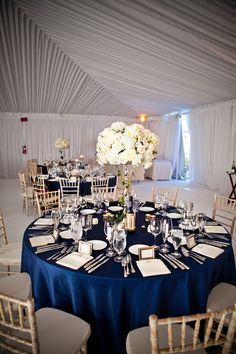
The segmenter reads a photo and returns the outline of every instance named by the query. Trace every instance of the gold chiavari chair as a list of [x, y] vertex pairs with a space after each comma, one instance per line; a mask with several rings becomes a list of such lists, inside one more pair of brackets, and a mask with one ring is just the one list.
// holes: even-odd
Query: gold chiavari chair
[[164, 196], [168, 197], [169, 205], [174, 206], [176, 206], [176, 202], [178, 193], [178, 188], [159, 188], [153, 187], [152, 190], [152, 199], [154, 203], [155, 203], [157, 195]]
[[26, 171], [19, 171], [18, 174], [20, 183], [21, 191], [21, 195], [23, 203], [23, 212], [26, 212], [27, 216], [29, 213], [29, 208], [30, 204], [32, 207], [34, 202], [33, 190], [32, 186], [29, 185], [29, 183], [27, 183], [27, 175]]
[[231, 199], [223, 196], [217, 195], [215, 195], [214, 198], [213, 209], [212, 218], [217, 221], [221, 224], [226, 227], [226, 229], [230, 232], [231, 236], [233, 236], [234, 226], [235, 226], [236, 214], [236, 200]]
[[29, 298], [24, 300], [5, 295], [0, 292], [0, 348], [8, 352], [23, 353], [43, 354], [54, 353], [60, 354], [77, 353], [87, 353], [87, 341], [91, 332], [90, 325], [78, 317], [54, 308], [45, 308], [35, 311], [34, 298]]
[[[126, 344], [127, 354], [139, 354], [148, 353], [153, 354], [192, 352], [198, 354], [206, 354], [205, 349], [210, 347], [223, 346], [222, 354], [229, 354], [233, 342], [236, 329], [236, 303], [233, 307], [212, 312], [160, 319], [155, 315], [149, 315], [149, 326], [136, 329], [130, 332], [127, 337]], [[223, 328], [226, 316], [232, 314], [230, 324], [226, 333], [224, 333]], [[213, 325], [216, 319], [218, 320], [217, 324], [216, 333], [213, 332]], [[201, 335], [200, 331], [203, 327], [203, 340], [199, 339]]]
[[58, 191], [37, 192], [35, 192], [36, 203], [38, 210], [39, 216], [41, 216], [46, 213], [53, 210], [58, 210], [60, 207], [60, 190], [56, 190]]
[[0, 264], [3, 268], [7, 267], [7, 273], [14, 273], [11, 269], [16, 267], [19, 268], [21, 263], [21, 255], [22, 243], [20, 242], [8, 242], [8, 240], [4, 221], [2, 213], [0, 211]]
[[78, 197], [79, 199], [80, 183], [80, 178], [77, 179], [76, 177], [72, 179], [64, 178], [60, 178], [59, 181], [60, 185], [61, 197], [63, 199], [72, 195], [75, 195], [77, 199]]

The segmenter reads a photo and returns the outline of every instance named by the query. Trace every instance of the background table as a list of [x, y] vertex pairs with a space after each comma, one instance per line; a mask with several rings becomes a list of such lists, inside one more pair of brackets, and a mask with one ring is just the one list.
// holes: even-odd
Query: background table
[[[229, 198], [236, 199], [236, 177], [234, 181], [233, 182], [233, 178], [236, 176], [236, 173], [231, 172], [227, 171], [228, 177], [229, 175], [230, 183], [232, 188], [231, 193], [230, 192]], [[233, 177], [231, 176], [235, 176]]]
[[[155, 313], [162, 317], [193, 313], [204, 312], [209, 291], [217, 284], [222, 281], [231, 283], [236, 285], [236, 278], [234, 257], [232, 247], [227, 247], [222, 255], [213, 260], [209, 258], [201, 265], [190, 258], [181, 259], [191, 268], [187, 271], [175, 270], [165, 263], [171, 271], [169, 275], [142, 277], [135, 263], [136, 273], [127, 278], [123, 278], [123, 267], [111, 259], [93, 273], [89, 274], [82, 268], [76, 271], [57, 265], [52, 261], [45, 261], [52, 253], [47, 253], [35, 255], [28, 239], [28, 229], [24, 233], [22, 256], [22, 270], [30, 274], [33, 285], [33, 292], [37, 309], [48, 306], [58, 308], [77, 315], [90, 323], [92, 331], [88, 344], [88, 353], [115, 354], [125, 353], [125, 341], [127, 333], [131, 330], [148, 324], [148, 317], [151, 313]], [[144, 223], [144, 214], [139, 211], [137, 219], [137, 227], [135, 232], [128, 234], [127, 241], [127, 250], [130, 245], [139, 243], [153, 245], [153, 236], [140, 226]], [[95, 215], [100, 218], [100, 223], [87, 233], [89, 239], [105, 239], [102, 227], [101, 216]], [[93, 251], [95, 257], [104, 251]], [[132, 256], [134, 264], [138, 256]]]
[[[91, 182], [87, 181], [80, 181], [80, 190], [79, 192], [80, 196], [91, 195]], [[55, 179], [49, 179], [44, 181], [49, 191], [55, 191], [59, 189], [60, 189], [60, 185], [59, 180]], [[110, 187], [115, 186], [117, 178], [115, 177], [117, 176], [111, 176], [109, 179], [109, 181], [108, 186]]]
[[173, 172], [172, 165], [173, 164], [169, 161], [165, 160], [156, 160], [150, 168], [146, 170], [145, 175], [147, 177], [153, 180], [171, 180]]

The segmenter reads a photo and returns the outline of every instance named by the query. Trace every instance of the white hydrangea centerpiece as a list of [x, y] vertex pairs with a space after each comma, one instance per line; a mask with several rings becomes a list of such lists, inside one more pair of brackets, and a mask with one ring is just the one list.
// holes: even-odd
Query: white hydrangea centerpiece
[[55, 142], [55, 147], [60, 150], [64, 150], [69, 148], [70, 147], [70, 143], [69, 139], [65, 138], [58, 138]]
[[97, 155], [97, 162], [101, 165], [109, 164], [113, 165], [130, 164], [134, 166], [134, 167], [143, 165], [146, 170], [152, 165], [153, 161], [157, 158], [158, 152], [159, 137], [143, 126], [143, 125], [134, 123], [130, 125], [128, 125], [123, 122], [115, 122], [109, 128], [105, 128], [98, 136], [96, 149]]

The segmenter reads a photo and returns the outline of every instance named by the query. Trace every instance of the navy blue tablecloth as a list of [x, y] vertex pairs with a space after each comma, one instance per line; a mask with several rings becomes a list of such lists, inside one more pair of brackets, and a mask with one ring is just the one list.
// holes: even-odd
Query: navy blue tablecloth
[[[80, 181], [80, 190], [79, 192], [80, 196], [91, 195], [91, 182], [84, 181]], [[60, 189], [60, 184], [58, 180], [50, 180], [50, 179], [45, 181], [46, 186], [49, 191], [55, 191], [59, 189]], [[116, 176], [113, 176], [109, 178], [109, 184], [108, 184], [110, 187], [115, 186], [116, 182]]]
[[[192, 314], [205, 311], [207, 297], [212, 287], [222, 281], [231, 283], [236, 285], [236, 275], [233, 251], [231, 246], [227, 247], [223, 253], [215, 259], [208, 258], [202, 265], [189, 258], [181, 258], [185, 263], [190, 266], [190, 270], [173, 269], [166, 263], [171, 271], [169, 275], [142, 277], [135, 262], [139, 258], [133, 254], [132, 257], [136, 272], [127, 278], [123, 278], [123, 269], [120, 264], [115, 262], [111, 259], [93, 273], [89, 274], [82, 268], [76, 271], [57, 265], [52, 261], [45, 260], [52, 254], [51, 252], [35, 255], [28, 239], [29, 228], [24, 233], [22, 256], [22, 271], [30, 273], [33, 285], [33, 292], [37, 309], [44, 307], [54, 307], [74, 314], [84, 319], [91, 325], [92, 333], [88, 343], [88, 354], [121, 354], [125, 353], [125, 341], [128, 331], [148, 324], [148, 316], [152, 313], [156, 313], [159, 317], [174, 316], [185, 314]], [[143, 213], [139, 212], [137, 216], [137, 227], [135, 232], [128, 234], [127, 239], [127, 249], [132, 245], [137, 243], [153, 245], [153, 236], [140, 226], [145, 223]], [[102, 229], [103, 225], [100, 215], [95, 214], [99, 219], [99, 224], [94, 226], [92, 230], [88, 231], [89, 240], [95, 239], [106, 240]], [[105, 250], [92, 252], [95, 257]]]

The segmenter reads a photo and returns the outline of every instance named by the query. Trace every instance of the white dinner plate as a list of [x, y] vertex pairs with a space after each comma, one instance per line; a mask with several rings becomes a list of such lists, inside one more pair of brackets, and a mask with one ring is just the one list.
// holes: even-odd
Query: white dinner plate
[[109, 206], [108, 209], [109, 210], [114, 212], [123, 210], [123, 207], [119, 206]]
[[70, 229], [63, 231], [60, 232], [60, 236], [64, 239], [72, 239], [73, 237], [72, 238], [72, 233]]
[[182, 215], [178, 213], [167, 213], [166, 216], [173, 219], [181, 219], [182, 217]]
[[142, 206], [144, 207], [140, 207], [139, 210], [143, 212], [151, 212], [155, 210], [155, 208], [147, 206]]
[[[181, 241], [180, 245], [186, 245], [186, 237], [183, 237]], [[171, 237], [167, 237], [169, 238], [167, 239], [169, 243], [173, 244], [173, 241]]]
[[89, 240], [88, 242], [92, 243], [93, 245], [93, 250], [101, 250], [107, 247], [107, 243], [105, 241], [99, 240]]
[[140, 248], [149, 247], [149, 245], [141, 244], [136, 244], [129, 247], [129, 252], [135, 255], [138, 255], [139, 253], [139, 251], [138, 251]]
[[198, 228], [197, 226], [193, 227], [195, 226], [189, 225], [188, 225], [187, 229], [186, 226], [181, 223], [179, 224], [179, 228], [180, 228], [184, 230], [188, 230], [192, 231]]
[[96, 213], [96, 210], [92, 209], [84, 209], [80, 210], [80, 213], [86, 215], [92, 214]]

